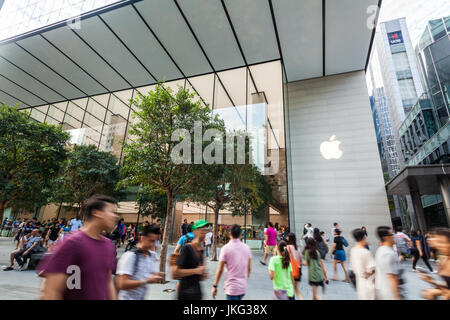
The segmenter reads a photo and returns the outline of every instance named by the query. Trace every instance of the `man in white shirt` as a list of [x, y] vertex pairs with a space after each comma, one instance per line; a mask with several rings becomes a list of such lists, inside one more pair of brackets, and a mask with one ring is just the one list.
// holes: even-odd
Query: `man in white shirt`
[[397, 231], [394, 235], [394, 237], [396, 249], [401, 261], [405, 259], [408, 252], [408, 249], [412, 246], [412, 242], [410, 238], [403, 232], [403, 228], [399, 225], [396, 229]]
[[211, 250], [212, 241], [212, 237], [213, 235], [211, 231], [209, 231], [205, 236], [205, 241], [204, 239], [205, 247], [205, 253], [206, 257], [209, 257], [209, 253]]
[[161, 283], [164, 279], [164, 274], [158, 272], [158, 258], [155, 251], [156, 249], [155, 245], [156, 241], [159, 237], [160, 231], [159, 227], [152, 225], [144, 228], [140, 237], [139, 235], [139, 242], [136, 249], [124, 253], [121, 257], [118, 262], [116, 274], [117, 274], [117, 285], [119, 290], [118, 300], [144, 300], [147, 292], [147, 284], [154, 283]]
[[78, 215], [76, 218], [71, 219], [70, 224], [70, 228], [71, 226], [70, 230], [71, 232], [76, 231], [82, 226], [82, 223]]
[[375, 268], [375, 262], [370, 251], [366, 248], [367, 242], [367, 238], [364, 231], [361, 229], [355, 229], [353, 232], [353, 236], [357, 243], [351, 250], [350, 255], [350, 261], [349, 268], [355, 274], [356, 282], [356, 287], [359, 299], [362, 300], [375, 300], [375, 286], [374, 282]]
[[333, 224], [333, 228], [331, 230], [331, 235], [329, 239], [331, 244], [335, 243], [334, 242], [334, 231], [337, 229], [339, 229], [338, 223], [336, 222], [334, 223]]
[[378, 300], [400, 300], [404, 299], [404, 295], [402, 291], [402, 286], [403, 282], [401, 276], [401, 269], [398, 260], [398, 256], [394, 250], [393, 247], [395, 243], [393, 232], [391, 228], [387, 226], [382, 226], [377, 228], [377, 234], [381, 242], [381, 246], [377, 250], [375, 258], [376, 264], [376, 272], [375, 281], [376, 295]]

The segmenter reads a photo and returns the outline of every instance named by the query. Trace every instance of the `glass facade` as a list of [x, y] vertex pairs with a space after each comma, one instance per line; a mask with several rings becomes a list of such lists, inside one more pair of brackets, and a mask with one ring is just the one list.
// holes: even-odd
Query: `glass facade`
[[0, 12], [0, 40], [12, 37], [35, 29], [72, 18], [81, 14], [112, 3], [117, 2], [117, 0], [5, 0], [3, 7]]
[[412, 154], [408, 163], [411, 165], [423, 164], [446, 163], [449, 161], [448, 138], [448, 125], [450, 112], [450, 41], [448, 23], [449, 17], [442, 18], [430, 21], [429, 24], [423, 34], [416, 51], [424, 76], [433, 107], [428, 113], [423, 115], [423, 121], [434, 127], [429, 133], [434, 133], [421, 148]]
[[[195, 97], [210, 108], [223, 119], [228, 130], [246, 130], [253, 139], [253, 161], [260, 171], [275, 181], [276, 185], [273, 194], [276, 204], [271, 210], [285, 215], [287, 220], [287, 210], [288, 206], [287, 191], [284, 122], [282, 69], [280, 61], [272, 62], [189, 78], [165, 83], [165, 86], [176, 90], [180, 86], [195, 92]], [[132, 114], [133, 108], [130, 99], [136, 97], [138, 91], [145, 94], [154, 88], [154, 85], [54, 104], [30, 108], [21, 110], [31, 112], [31, 117], [37, 121], [60, 125], [71, 134], [71, 144], [96, 145], [100, 150], [111, 152], [119, 159], [123, 159], [123, 143], [132, 141], [133, 137], [128, 134], [129, 125], [136, 121]], [[225, 210], [223, 214], [228, 214]]]

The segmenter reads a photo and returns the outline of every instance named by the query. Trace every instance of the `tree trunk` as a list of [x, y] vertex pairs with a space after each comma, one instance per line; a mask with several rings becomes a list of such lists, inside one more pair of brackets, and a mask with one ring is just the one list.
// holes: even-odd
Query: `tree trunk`
[[163, 237], [161, 247], [160, 258], [160, 262], [159, 266], [160, 272], [165, 272], [166, 266], [166, 260], [168, 247], [169, 235], [169, 230], [171, 229], [171, 225], [173, 212], [172, 213], [173, 199], [173, 195], [169, 193], [167, 193], [167, 208], [165, 220], [165, 224], [163, 233]]
[[4, 222], [3, 221], [3, 219], [6, 203], [7, 202], [2, 202], [4, 201], [0, 202], [0, 223]]
[[218, 220], [219, 212], [218, 208], [217, 211], [215, 208], [214, 213], [214, 219], [213, 232], [212, 245], [211, 249], [212, 253], [211, 261], [218, 261], [217, 254], [217, 247], [218, 229]]

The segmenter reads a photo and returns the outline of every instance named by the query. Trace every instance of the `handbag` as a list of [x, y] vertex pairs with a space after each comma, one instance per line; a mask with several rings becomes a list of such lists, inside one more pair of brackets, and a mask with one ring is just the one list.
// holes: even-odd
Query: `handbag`
[[349, 270], [349, 279], [354, 288], [356, 288], [356, 277], [355, 273], [351, 270]]
[[289, 298], [287, 294], [287, 290], [274, 290], [274, 300], [289, 300]]
[[288, 250], [290, 258], [291, 265], [292, 267], [292, 274], [294, 279], [297, 280], [301, 279], [301, 266], [300, 266], [298, 261], [294, 259], [293, 260], [293, 255], [289, 246], [288, 245]]

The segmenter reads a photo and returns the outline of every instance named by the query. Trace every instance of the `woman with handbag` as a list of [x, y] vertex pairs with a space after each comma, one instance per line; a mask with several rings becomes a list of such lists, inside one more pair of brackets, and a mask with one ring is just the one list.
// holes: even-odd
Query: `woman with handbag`
[[325, 260], [326, 255], [328, 251], [328, 246], [324, 240], [320, 233], [320, 231], [318, 228], [314, 228], [313, 237], [316, 242], [320, 255], [322, 260]]
[[320, 285], [323, 289], [323, 293], [325, 290], [324, 283], [328, 284], [327, 273], [323, 261], [320, 256], [319, 249], [318, 251], [316, 241], [312, 238], [306, 238], [306, 244], [304, 254], [304, 260], [303, 265], [308, 266], [308, 272], [309, 284], [311, 285], [313, 293], [313, 300], [321, 300], [321, 298], [318, 294], [318, 288]]
[[294, 278], [292, 274], [292, 268], [289, 255], [287, 242], [281, 240], [277, 246], [277, 255], [270, 258], [268, 269], [270, 278], [273, 282], [274, 296], [274, 300], [295, 300], [295, 295], [301, 297], [300, 293], [296, 287]]
[[[300, 251], [298, 248], [296, 241], [296, 237], [294, 233], [288, 233], [286, 236], [286, 241], [288, 245], [288, 250], [290, 258], [291, 265], [293, 270], [292, 272], [295, 282], [295, 286], [297, 290], [298, 288], [298, 284], [301, 280], [302, 272], [301, 266], [302, 268], [302, 256]], [[298, 295], [299, 300], [303, 300], [303, 298], [300, 291], [299, 290]]]

